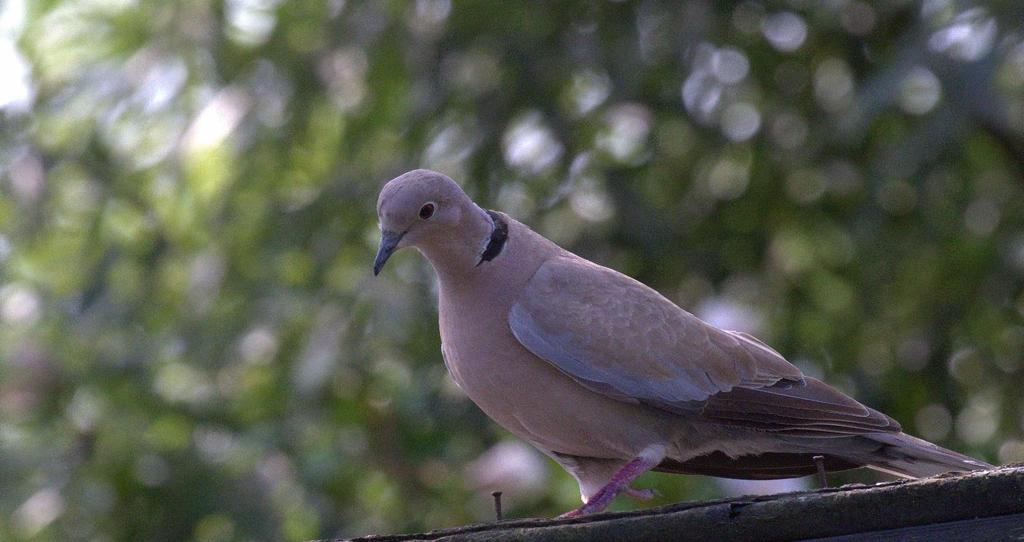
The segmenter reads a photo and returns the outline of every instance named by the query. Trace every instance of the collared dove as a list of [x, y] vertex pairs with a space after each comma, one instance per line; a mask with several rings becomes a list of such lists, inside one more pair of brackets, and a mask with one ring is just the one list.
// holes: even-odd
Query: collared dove
[[443, 358], [454, 381], [488, 416], [559, 463], [577, 479], [584, 505], [565, 515], [574, 516], [602, 511], [620, 492], [643, 498], [651, 493], [629, 487], [635, 478], [649, 470], [753, 479], [786, 478], [864, 466], [905, 477], [921, 477], [946, 472], [984, 469], [992, 466], [903, 433], [897, 421], [860, 403], [822, 382], [803, 374], [768, 345], [745, 333], [721, 330], [699, 319], [640, 282], [568, 252], [504, 213], [480, 209], [449, 177], [427, 170], [414, 170], [389, 181], [380, 192], [377, 209], [383, 238], [373, 267], [376, 275], [396, 249], [415, 246], [428, 260], [439, 278], [439, 322]]

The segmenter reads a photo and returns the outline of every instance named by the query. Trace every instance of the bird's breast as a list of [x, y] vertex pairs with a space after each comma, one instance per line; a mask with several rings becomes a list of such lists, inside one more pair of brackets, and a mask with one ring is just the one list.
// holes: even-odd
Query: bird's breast
[[491, 418], [514, 434], [546, 450], [587, 457], [629, 457], [644, 446], [662, 439], [665, 417], [637, 404], [620, 402], [588, 390], [547, 362], [537, 357], [519, 343], [508, 326], [507, 307], [484, 308], [465, 302], [454, 304], [443, 301], [440, 305], [440, 328], [445, 362], [452, 377], [464, 392]]
[[439, 325], [445, 362], [451, 375], [458, 385], [478, 404], [493, 402], [505, 394], [505, 388], [514, 385], [514, 379], [519, 370], [517, 366], [525, 350], [513, 337], [506, 323], [497, 317], [496, 311], [480, 310], [475, 307], [459, 306], [458, 311], [449, 303], [441, 302], [439, 314]]

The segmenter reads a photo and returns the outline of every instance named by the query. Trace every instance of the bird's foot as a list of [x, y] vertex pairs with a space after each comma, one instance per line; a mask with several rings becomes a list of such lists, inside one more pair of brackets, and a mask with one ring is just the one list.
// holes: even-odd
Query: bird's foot
[[631, 498], [642, 501], [648, 501], [661, 494], [657, 490], [650, 488], [643, 489], [629, 488], [624, 488], [623, 493]]
[[557, 519], [575, 518], [587, 514], [584, 511], [585, 505], [581, 507], [562, 514], [555, 517]]
[[597, 513], [604, 511], [614, 498], [620, 494], [624, 494], [635, 499], [645, 501], [652, 499], [660, 493], [653, 489], [636, 489], [626, 486], [609, 484], [605, 486], [584, 505], [557, 517], [562, 518], [570, 518]]
[[613, 475], [610, 481], [587, 500], [587, 502], [582, 506], [557, 517], [562, 518], [572, 518], [602, 512], [608, 507], [615, 497], [624, 492], [629, 496], [646, 500], [657, 494], [652, 490], [636, 490], [628, 486], [638, 477], [660, 463], [664, 457], [664, 446], [655, 446], [647, 449]]
[[621, 490], [621, 488], [610, 488], [611, 484], [609, 484], [596, 494], [586, 503], [580, 507], [558, 516], [558, 518], [573, 518], [602, 512], [607, 508]]

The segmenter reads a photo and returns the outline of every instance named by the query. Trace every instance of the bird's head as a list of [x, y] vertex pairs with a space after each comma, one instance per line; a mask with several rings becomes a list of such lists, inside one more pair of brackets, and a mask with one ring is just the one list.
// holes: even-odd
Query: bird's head
[[458, 184], [448, 177], [433, 171], [420, 169], [408, 172], [389, 181], [382, 189], [378, 199], [377, 210], [382, 236], [374, 265], [374, 275], [378, 274], [390, 256], [398, 249], [411, 246], [420, 248], [464, 235], [466, 215], [484, 213], [464, 192]]

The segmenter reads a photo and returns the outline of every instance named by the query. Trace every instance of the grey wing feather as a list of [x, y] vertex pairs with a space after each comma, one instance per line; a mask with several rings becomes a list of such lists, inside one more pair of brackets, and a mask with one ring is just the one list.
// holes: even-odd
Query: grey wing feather
[[578, 258], [562, 257], [545, 262], [528, 283], [510, 310], [509, 323], [512, 333], [530, 351], [549, 362], [585, 386], [620, 400], [643, 401], [685, 406], [738, 386], [765, 387], [782, 381], [802, 383], [802, 374], [773, 350], [746, 335], [717, 329], [678, 307], [650, 288], [624, 275]]
[[560, 341], [550, 333], [545, 333], [529, 313], [521, 306], [517, 304], [511, 309], [509, 319], [514, 336], [535, 355], [554, 364], [558, 369], [579, 381], [588, 388], [616, 399], [634, 403], [642, 399], [661, 399], [669, 402], [689, 400], [693, 397], [707, 397], [710, 393], [683, 379], [672, 382], [672, 388], [668, 390], [653, 389], [650, 384], [621, 371], [616, 371], [588, 363], [585, 352], [573, 349], [571, 341]]
[[898, 423], [817, 380], [806, 377], [772, 348], [748, 334], [717, 329], [684, 311], [653, 290], [627, 276], [575, 257], [561, 257], [545, 262], [528, 283], [508, 313], [510, 330], [522, 345], [587, 388], [617, 400], [643, 403], [668, 411], [700, 416], [708, 421], [794, 435], [820, 437], [899, 431]]

